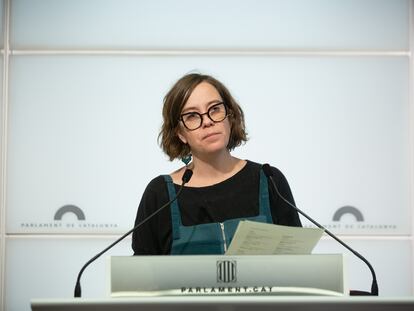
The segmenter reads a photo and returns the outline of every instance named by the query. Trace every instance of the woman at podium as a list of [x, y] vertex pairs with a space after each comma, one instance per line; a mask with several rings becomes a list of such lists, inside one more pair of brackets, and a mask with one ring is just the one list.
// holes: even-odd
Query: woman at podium
[[[146, 187], [139, 206], [135, 223], [137, 225], [177, 195], [186, 169], [192, 170], [192, 177], [183, 188], [177, 199], [146, 222], [132, 234], [132, 247], [135, 255], [224, 254], [230, 243], [240, 220], [248, 220], [292, 226], [302, 226], [297, 212], [292, 208], [272, 190], [260, 164], [232, 156], [231, 151], [247, 141], [243, 111], [225, 86], [219, 81], [211, 76], [193, 73], [180, 78], [165, 96], [163, 108], [163, 124], [159, 135], [160, 145], [171, 161], [177, 159], [184, 161], [183, 167], [170, 174], [157, 176]], [[294, 200], [286, 178], [277, 168], [271, 167], [272, 173], [280, 194], [294, 205]]]

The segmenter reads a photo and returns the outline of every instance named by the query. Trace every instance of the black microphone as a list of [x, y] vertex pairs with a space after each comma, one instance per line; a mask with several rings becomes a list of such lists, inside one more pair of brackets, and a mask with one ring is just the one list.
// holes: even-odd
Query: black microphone
[[367, 265], [371, 272], [373, 280], [372, 281], [371, 292], [360, 291], [354, 290], [350, 290], [350, 295], [367, 295], [378, 296], [378, 286], [375, 272], [371, 264], [360, 254], [336, 236], [323, 226], [321, 225], [297, 207], [282, 196], [279, 191], [273, 178], [273, 173], [271, 169], [269, 164], [264, 164], [262, 167], [265, 174], [270, 180], [272, 184], [274, 189], [280, 198], [302, 215], [318, 227], [335, 240], [364, 262]]
[[78, 275], [75, 287], [74, 293], [74, 297], [77, 298], [81, 297], [81, 289], [80, 280], [83, 273], [86, 268], [93, 262], [106, 252], [125, 238], [133, 232], [140, 227], [158, 213], [177, 199], [181, 193], [185, 184], [188, 183], [192, 176], [193, 172], [191, 169], [186, 169], [183, 175], [182, 179], [182, 183], [179, 190], [174, 198], [169, 201], [151, 214], [114, 242], [92, 258], [82, 267]]

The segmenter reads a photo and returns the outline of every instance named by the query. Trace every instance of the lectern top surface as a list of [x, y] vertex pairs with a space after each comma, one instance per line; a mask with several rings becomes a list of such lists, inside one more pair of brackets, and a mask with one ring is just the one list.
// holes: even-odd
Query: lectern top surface
[[275, 310], [275, 308], [283, 308], [283, 310], [294, 311], [304, 310], [311, 311], [329, 311], [333, 310], [338, 311], [408, 311], [414, 310], [414, 297], [315, 297], [293, 296], [286, 297], [280, 296], [243, 296], [231, 297], [219, 296], [199, 296], [195, 297], [183, 296], [179, 297], [151, 297], [129, 298], [87, 299], [38, 299], [32, 300], [31, 305], [33, 311], [48, 311], [52, 310], [57, 311], [82, 311], [98, 309], [104, 311], [115, 310], [119, 311], [146, 310], [153, 311], [157, 310], [162, 311], [187, 311], [196, 309], [198, 311], [216, 310], [217, 311], [245, 311], [249, 310], [266, 311]]

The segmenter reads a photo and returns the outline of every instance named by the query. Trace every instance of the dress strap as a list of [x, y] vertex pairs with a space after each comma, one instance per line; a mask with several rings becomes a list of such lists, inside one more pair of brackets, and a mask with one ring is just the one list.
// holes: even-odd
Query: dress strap
[[[175, 200], [170, 204], [170, 206], [172, 225], [173, 240], [177, 239], [180, 237], [180, 233], [179, 229], [182, 224], [181, 219], [181, 215], [179, 209], [178, 202], [179, 201]], [[163, 175], [165, 181], [167, 186], [169, 196], [169, 200], [172, 200], [176, 195], [175, 187], [172, 179], [170, 175]]]
[[262, 168], [261, 170], [260, 168], [260, 177], [259, 198], [259, 210], [261, 215], [265, 215], [268, 223], [273, 223], [273, 220], [270, 208], [270, 201], [269, 194], [267, 177], [265, 175]]

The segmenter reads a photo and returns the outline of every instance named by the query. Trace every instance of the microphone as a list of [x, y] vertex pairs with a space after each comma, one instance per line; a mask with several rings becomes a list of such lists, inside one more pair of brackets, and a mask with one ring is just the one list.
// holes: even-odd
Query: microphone
[[371, 292], [360, 291], [354, 290], [350, 290], [350, 296], [357, 295], [367, 295], [378, 296], [378, 286], [375, 272], [371, 264], [360, 254], [336, 236], [323, 226], [321, 225], [301, 210], [282, 196], [279, 191], [273, 178], [273, 173], [271, 169], [269, 164], [264, 164], [262, 167], [265, 174], [270, 180], [273, 187], [276, 192], [280, 198], [315, 225], [321, 229], [327, 234], [342, 245], [366, 264], [371, 272], [372, 278]]
[[181, 193], [185, 184], [189, 182], [192, 176], [193, 172], [192, 170], [187, 168], [184, 173], [182, 179], [182, 183], [179, 190], [174, 198], [169, 201], [163, 205], [151, 214], [114, 242], [96, 255], [87, 262], [81, 269], [77, 277], [74, 293], [74, 297], [77, 298], [81, 297], [81, 289], [80, 280], [83, 273], [86, 268], [93, 262], [106, 252], [125, 238], [144, 224], [154, 216], [177, 199]]

